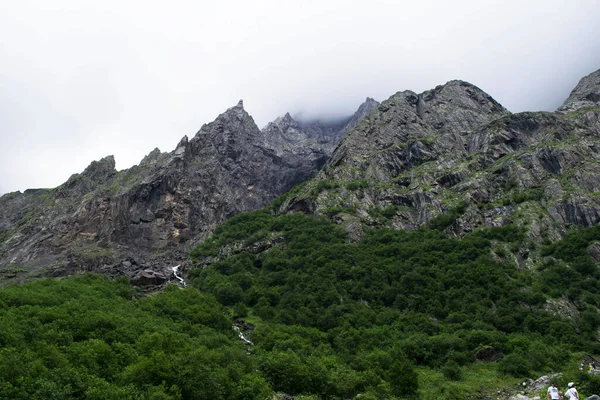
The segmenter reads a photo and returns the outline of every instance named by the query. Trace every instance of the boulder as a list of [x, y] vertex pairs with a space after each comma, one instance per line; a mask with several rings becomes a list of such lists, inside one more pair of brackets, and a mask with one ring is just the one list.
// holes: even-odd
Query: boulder
[[517, 394], [509, 397], [508, 400], [538, 400], [540, 399], [539, 396], [534, 397], [532, 398], [522, 394]]
[[130, 279], [130, 284], [137, 286], [156, 286], [165, 283], [167, 279], [164, 274], [155, 271], [150, 269], [144, 269], [136, 272]]
[[492, 347], [484, 347], [484, 348], [477, 350], [475, 354], [475, 360], [482, 363], [493, 362], [500, 360], [503, 357], [500, 351]]

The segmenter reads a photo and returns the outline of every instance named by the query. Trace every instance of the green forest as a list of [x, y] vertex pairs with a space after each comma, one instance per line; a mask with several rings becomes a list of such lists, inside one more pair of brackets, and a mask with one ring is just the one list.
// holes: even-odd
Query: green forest
[[[270, 209], [237, 215], [191, 252], [187, 288], [172, 284], [150, 294], [122, 279], [90, 274], [60, 279], [41, 279], [0, 289], [0, 399], [271, 399], [274, 393], [285, 393], [299, 399], [383, 399], [462, 399], [552, 372], [563, 372], [562, 381], [578, 380], [580, 393], [600, 393], [600, 380], [578, 370], [581, 357], [600, 353], [597, 336], [600, 319], [596, 310], [600, 303], [600, 274], [586, 247], [600, 239], [600, 227], [573, 230], [557, 243], [535, 246], [518, 227], [512, 225], [476, 231], [462, 239], [450, 237], [443, 231], [452, 215], [440, 217], [414, 233], [385, 228], [367, 230], [360, 242], [350, 243], [344, 231], [328, 219], [300, 214], [277, 215]], [[554, 311], [552, 305], [567, 298], [574, 309], [570, 319]], [[475, 354], [484, 348], [502, 356], [496, 362], [476, 362]], [[514, 258], [524, 250], [535, 261], [534, 268], [520, 267]], [[241, 322], [254, 328], [244, 332], [252, 344], [243, 343], [232, 325]]]

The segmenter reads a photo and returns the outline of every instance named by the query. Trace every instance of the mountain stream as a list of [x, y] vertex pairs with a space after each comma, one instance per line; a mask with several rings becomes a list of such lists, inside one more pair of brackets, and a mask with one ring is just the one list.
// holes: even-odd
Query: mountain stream
[[184, 279], [178, 274], [181, 264], [179, 264], [171, 268], [173, 272], [175, 277], [179, 280], [180, 284], [182, 287], [186, 287], [186, 283]]

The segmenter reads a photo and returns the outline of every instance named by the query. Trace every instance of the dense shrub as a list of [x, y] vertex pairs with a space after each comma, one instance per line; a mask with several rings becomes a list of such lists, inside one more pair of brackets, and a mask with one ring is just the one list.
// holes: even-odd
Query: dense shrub
[[[138, 296], [126, 279], [110, 280], [102, 276], [85, 275], [62, 280], [44, 279], [0, 290], [0, 398], [121, 399], [270, 399], [274, 390], [316, 399], [369, 398], [418, 398], [421, 390], [418, 371], [429, 370], [451, 382], [440, 388], [439, 398], [464, 398], [467, 394], [463, 385], [477, 350], [490, 347], [505, 356], [496, 366], [501, 373], [521, 378], [547, 372], [568, 361], [572, 351], [600, 351], [595, 339], [600, 320], [595, 308], [600, 304], [600, 275], [586, 248], [600, 237], [600, 229], [594, 227], [568, 233], [564, 240], [543, 248], [546, 259], [537, 272], [517, 268], [508, 256], [499, 259], [493, 249], [523, 246], [524, 231], [514, 226], [484, 229], [460, 239], [448, 236], [442, 231], [465, 210], [463, 204], [428, 227], [409, 232], [383, 228], [365, 231], [359, 243], [348, 242], [345, 231], [327, 219], [295, 214], [277, 216], [266, 210], [243, 214], [229, 220], [191, 253], [192, 260], [210, 266], [189, 271], [191, 286], [183, 290], [174, 285], [152, 295]], [[568, 298], [579, 308], [580, 318], [568, 320], [547, 311], [547, 297]], [[251, 332], [252, 347], [240, 341], [232, 328], [233, 318], [248, 320], [256, 328]], [[586, 375], [581, 384], [593, 389], [598, 383]]]
[[[372, 378], [364, 380], [364, 393], [411, 391], [408, 387], [396, 388], [397, 382], [389, 373], [393, 363], [380, 357], [397, 349], [404, 364], [440, 368], [448, 379], [460, 380], [460, 367], [473, 363], [475, 350], [488, 346], [499, 349], [506, 357], [499, 365], [500, 371], [516, 376], [545, 371], [568, 359], [567, 349], [593, 348], [593, 331], [600, 321], [588, 311], [586, 321], [565, 321], [543, 310], [547, 296], [570, 296], [564, 289], [565, 273], [572, 268], [556, 262], [545, 267], [537, 274], [517, 269], [512, 263], [495, 259], [492, 252], [498, 242], [520, 245], [524, 237], [523, 229], [511, 225], [480, 230], [462, 239], [450, 238], [441, 231], [466, 209], [462, 204], [449, 214], [412, 233], [382, 228], [366, 231], [360, 243], [349, 243], [343, 231], [326, 219], [296, 214], [271, 217], [261, 228], [266, 232], [277, 232], [283, 235], [283, 241], [267, 251], [257, 254], [239, 253], [212, 264], [211, 268], [192, 272], [194, 286], [219, 297], [218, 287], [213, 285], [215, 270], [227, 280], [236, 277], [226, 265], [240, 265], [242, 269], [235, 272], [250, 275], [243, 290], [249, 314], [270, 322], [270, 329], [279, 330], [283, 326], [302, 326], [326, 334], [326, 348], [339, 360], [349, 364], [356, 373], [367, 373]], [[300, 345], [298, 337], [292, 335], [278, 345], [262, 336], [256, 338], [257, 348], [267, 353], [280, 345], [282, 351], [317, 348], [323, 349], [323, 342]], [[276, 386], [290, 379], [269, 373], [269, 382]], [[314, 393], [326, 389], [304, 386], [296, 389]], [[223, 231], [237, 230], [235, 221], [224, 224]], [[299, 365], [295, 373], [299, 383], [306, 380]], [[211, 241], [219, 243], [223, 239], [217, 234]], [[578, 283], [594, 282], [581, 276]], [[583, 294], [597, 295], [594, 289]], [[577, 244], [578, 252], [587, 246]]]

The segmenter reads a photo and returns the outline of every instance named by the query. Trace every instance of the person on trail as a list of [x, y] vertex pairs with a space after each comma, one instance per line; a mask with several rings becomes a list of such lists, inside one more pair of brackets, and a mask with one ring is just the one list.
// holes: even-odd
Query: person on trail
[[579, 396], [577, 391], [574, 385], [574, 382], [570, 382], [568, 383], [568, 387], [569, 389], [565, 392], [565, 396], [570, 400], [576, 399], [579, 400]]
[[553, 382], [551, 386], [548, 388], [547, 393], [547, 399], [550, 400], [560, 400], [560, 393], [557, 387], [555, 382]]

